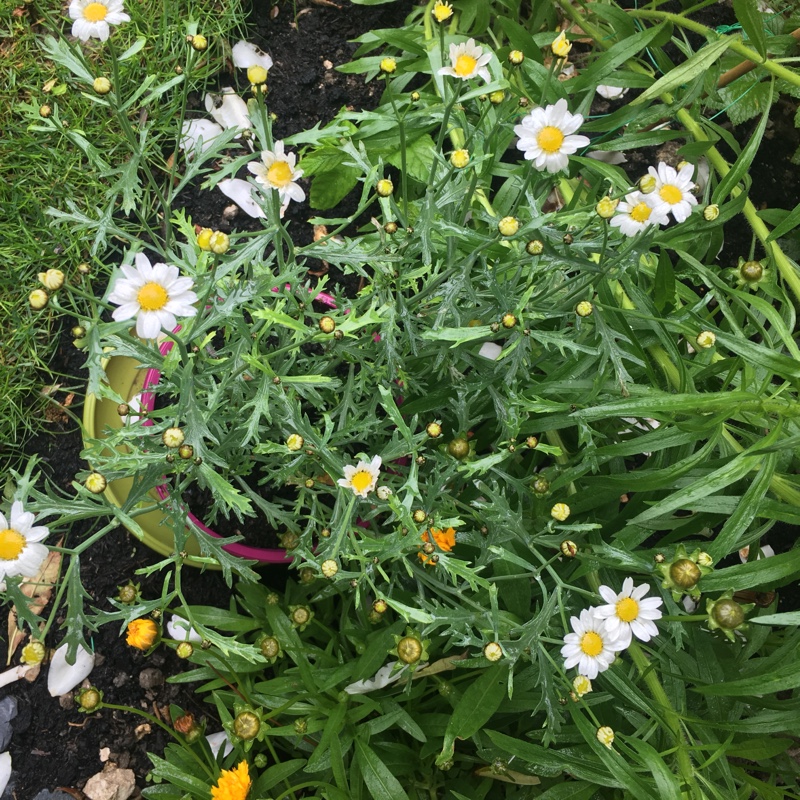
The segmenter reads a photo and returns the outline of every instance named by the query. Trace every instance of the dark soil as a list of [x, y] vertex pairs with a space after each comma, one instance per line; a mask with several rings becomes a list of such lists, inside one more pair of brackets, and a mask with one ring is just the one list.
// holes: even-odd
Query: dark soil
[[[347, 0], [332, 5], [298, 5], [297, 25], [291, 12], [291, 4], [281, 3], [276, 18], [270, 18], [270, 3], [256, 2], [253, 12], [254, 41], [270, 53], [276, 63], [270, 74], [269, 108], [278, 115], [274, 130], [277, 138], [329, 121], [343, 104], [358, 109], [374, 107], [379, 99], [379, 83], [364, 84], [362, 76], [340, 74], [324, 62], [337, 66], [347, 62], [357, 46], [347, 41], [369, 30], [400, 25], [412, 6], [411, 0], [375, 7], [354, 6]], [[150, 762], [146, 753], [161, 754], [168, 738], [161, 729], [130, 713], [104, 710], [90, 717], [75, 711], [72, 695], [51, 699], [46, 687], [46, 666], [33, 683], [17, 682], [0, 692], [16, 699], [18, 709], [9, 750], [13, 761], [13, 776], [2, 798], [26, 800], [61, 788], [80, 800], [86, 780], [104, 769], [101, 753], [120, 768], [132, 769], [136, 777], [135, 799], [146, 785]], [[90, 678], [109, 702], [139, 709], [169, 721], [169, 704], [175, 704], [207, 722], [208, 733], [222, 729], [218, 720], [209, 718], [211, 707], [197, 703], [192, 685], [170, 685], [163, 681], [183, 668], [173, 651], [161, 646], [149, 657], [125, 644], [123, 631], [116, 625], [108, 625], [91, 635], [98, 661]], [[68, 331], [73, 322], [67, 321], [51, 368], [64, 378], [48, 412], [49, 428], [27, 444], [27, 453], [40, 456], [39, 470], [57, 490], [72, 494], [71, 483], [87, 465], [80, 457], [82, 442], [76, 419], [82, 414], [82, 397], [87, 377], [81, 366], [85, 356], [74, 347]], [[92, 547], [81, 561], [81, 578], [90, 598], [87, 605], [112, 611], [109, 601], [129, 579], [141, 584], [142, 597], [151, 600], [160, 594], [164, 576], [139, 577], [135, 571], [154, 562], [157, 556], [120, 528]], [[221, 213], [231, 202], [218, 192], [202, 192], [188, 191], [179, 200], [198, 225], [224, 230], [258, 230], [262, 224], [240, 213], [232, 221]], [[227, 606], [230, 592], [219, 573], [185, 569], [182, 587], [189, 602]], [[301, 243], [311, 241], [314, 229], [306, 222], [314, 214], [306, 204], [294, 204], [286, 214], [293, 223], [293, 233]], [[284, 567], [265, 567], [259, 571], [262, 581], [280, 590], [287, 576]], [[90, 534], [88, 525], [77, 525], [68, 533], [74, 542]], [[358, 290], [333, 273], [331, 281], [344, 294]], [[54, 648], [62, 637], [56, 625], [47, 643]], [[352, 209], [336, 208], [336, 216], [346, 216]], [[5, 646], [0, 655], [5, 660]]]

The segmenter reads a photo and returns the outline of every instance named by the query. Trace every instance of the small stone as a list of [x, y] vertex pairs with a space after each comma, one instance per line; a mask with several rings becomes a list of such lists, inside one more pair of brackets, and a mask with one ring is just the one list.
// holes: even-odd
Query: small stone
[[52, 792], [46, 789], [42, 789], [32, 800], [74, 800], [74, 797], [68, 793], [58, 790]]
[[231, 220], [235, 218], [239, 213], [239, 209], [237, 205], [233, 204], [225, 207], [222, 212], [222, 217], [226, 220]]
[[136, 788], [134, 771], [127, 769], [120, 769], [112, 763], [107, 763], [102, 772], [89, 778], [83, 790], [84, 793], [89, 800], [127, 800], [134, 792]]
[[110, 747], [102, 747], [99, 752], [99, 757], [101, 762], [104, 763], [108, 761], [110, 757]]
[[144, 668], [139, 675], [139, 685], [144, 689], [152, 689], [163, 685], [165, 681], [163, 672], [156, 668]]
[[113, 679], [113, 685], [118, 688], [126, 684], [130, 679], [130, 675], [124, 672], [119, 672]]
[[73, 694], [71, 692], [66, 694], [59, 696], [59, 704], [62, 709], [67, 710], [72, 710], [75, 706]]
[[17, 715], [18, 711], [16, 698], [12, 696], [8, 696], [0, 700], [0, 752], [6, 752], [13, 733], [12, 729], [11, 722]]

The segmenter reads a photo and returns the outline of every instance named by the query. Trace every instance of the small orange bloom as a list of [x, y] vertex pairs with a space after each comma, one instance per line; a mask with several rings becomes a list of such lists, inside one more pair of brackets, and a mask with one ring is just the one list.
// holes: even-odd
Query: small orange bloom
[[131, 646], [144, 651], [149, 649], [154, 643], [158, 637], [159, 631], [158, 625], [151, 619], [142, 618], [133, 620], [128, 624], [127, 629], [126, 641]]
[[211, 800], [245, 800], [248, 794], [252, 784], [249, 774], [248, 766], [246, 761], [241, 761], [233, 770], [222, 770], [216, 785], [211, 788]]
[[[456, 543], [455, 536], [455, 529], [449, 528], [444, 531], [436, 528], [431, 528], [430, 531], [425, 531], [421, 536], [422, 540], [426, 543], [430, 542], [432, 537], [438, 549], [447, 552], [451, 552]], [[433, 563], [430, 557], [423, 552], [419, 552], [418, 556], [423, 563], [427, 565]]]

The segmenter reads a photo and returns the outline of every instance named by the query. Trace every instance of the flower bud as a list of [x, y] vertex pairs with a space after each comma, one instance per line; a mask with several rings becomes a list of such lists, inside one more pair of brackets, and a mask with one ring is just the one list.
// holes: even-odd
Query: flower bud
[[701, 331], [696, 338], [696, 342], [697, 346], [704, 349], [708, 349], [714, 346], [716, 341], [716, 335], [710, 331]]
[[447, 446], [447, 450], [450, 455], [459, 460], [463, 460], [469, 455], [470, 449], [469, 443], [464, 437], [459, 437], [452, 440]]
[[65, 278], [64, 274], [61, 270], [55, 269], [48, 269], [47, 271], [38, 274], [38, 279], [48, 291], [57, 291], [63, 286]]
[[121, 603], [127, 605], [131, 605], [138, 601], [140, 595], [138, 586], [129, 581], [127, 584], [118, 587], [117, 600]]
[[694, 588], [702, 576], [701, 570], [695, 562], [688, 558], [684, 558], [676, 561], [669, 566], [669, 576], [674, 584], [682, 589], [689, 590]]
[[93, 685], [79, 690], [75, 695], [74, 699], [79, 711], [90, 713], [99, 710], [102, 704], [103, 693]]
[[145, 651], [151, 648], [156, 641], [159, 634], [159, 629], [157, 624], [151, 619], [141, 618], [131, 621], [127, 626], [127, 631], [126, 638], [127, 644], [137, 649]]
[[566, 58], [572, 49], [572, 44], [567, 40], [565, 32], [563, 30], [553, 41], [551, 45], [551, 49], [554, 55], [561, 58]]
[[381, 60], [379, 65], [380, 71], [386, 74], [391, 74], [395, 72], [397, 68], [397, 65], [395, 59], [390, 57], [386, 57]]
[[208, 46], [208, 42], [206, 37], [198, 34], [191, 37], [191, 45], [193, 49], [199, 52], [202, 52], [206, 50]]
[[398, 229], [397, 223], [393, 221], [388, 221], [384, 226], [384, 230], [387, 234], [392, 235], [396, 233]]
[[603, 726], [598, 729], [596, 734], [597, 740], [611, 750], [612, 748], [615, 737], [613, 729], [607, 726]]
[[80, 339], [86, 336], [87, 332], [86, 328], [81, 325], [77, 325], [72, 327], [70, 332], [72, 336], [76, 339]]
[[32, 639], [22, 648], [21, 657], [21, 663], [31, 665], [40, 664], [44, 660], [46, 653], [46, 649], [43, 643], [37, 639]]
[[647, 174], [640, 179], [638, 183], [639, 189], [643, 194], [649, 194], [655, 191], [657, 183], [656, 177], [650, 174]]
[[173, 725], [174, 729], [179, 733], [186, 735], [193, 729], [196, 727], [195, 717], [190, 713], [186, 713], [179, 716], [174, 720]]
[[181, 428], [176, 427], [172, 427], [165, 430], [162, 434], [162, 440], [164, 445], [170, 448], [179, 448], [184, 442], [185, 436]]
[[397, 644], [397, 651], [398, 659], [405, 664], [415, 664], [421, 659], [423, 652], [422, 642], [416, 636], [405, 636], [400, 639]]
[[49, 118], [52, 114], [52, 110], [51, 106], [47, 104], [42, 104], [39, 109], [39, 115], [43, 118]]
[[236, 715], [233, 724], [233, 731], [236, 736], [244, 741], [248, 741], [254, 739], [258, 736], [261, 726], [261, 722], [257, 714], [251, 711], [243, 711]]
[[287, 437], [286, 442], [286, 446], [289, 450], [294, 452], [298, 451], [302, 449], [304, 445], [304, 438], [300, 435], [296, 433], [292, 433]]
[[412, 514], [412, 518], [415, 523], [420, 524], [424, 523], [427, 517], [427, 515], [425, 511], [421, 509], [416, 509]]
[[314, 615], [312, 611], [309, 607], [302, 605], [290, 606], [290, 613], [289, 617], [293, 627], [298, 628], [302, 631], [311, 621]]
[[106, 478], [100, 473], [96, 472], [91, 472], [85, 480], [85, 486], [92, 494], [101, 494], [105, 491], [107, 484]]
[[743, 280], [748, 283], [756, 283], [762, 279], [763, 275], [763, 268], [760, 262], [756, 260], [751, 260], [742, 264], [739, 270], [740, 275]]
[[210, 243], [213, 232], [210, 228], [202, 228], [197, 234], [196, 239], [197, 243], [201, 250], [206, 251], [210, 251], [211, 247]]
[[573, 689], [578, 698], [582, 697], [592, 691], [592, 685], [590, 679], [582, 675], [578, 675], [572, 680]]
[[525, 57], [522, 51], [518, 50], [511, 50], [508, 55], [508, 59], [509, 63], [513, 66], [518, 66], [522, 64]]
[[372, 610], [377, 614], [381, 615], [385, 613], [388, 609], [388, 605], [385, 600], [381, 599], [376, 599], [372, 605]]
[[550, 488], [550, 482], [545, 478], [540, 476], [536, 479], [532, 485], [533, 490], [536, 494], [540, 494], [542, 495], [548, 493]]
[[504, 328], [510, 329], [516, 326], [518, 321], [516, 316], [511, 313], [507, 313], [502, 316], [501, 322]]
[[596, 214], [604, 219], [609, 219], [614, 216], [619, 200], [611, 199], [609, 196], [605, 196], [599, 200], [595, 207]]
[[453, 8], [451, 4], [445, 0], [437, 0], [432, 9], [431, 12], [437, 22], [442, 23], [448, 20], [453, 14]]
[[490, 102], [495, 105], [501, 104], [505, 98], [505, 93], [501, 90], [497, 90], [490, 93], [489, 98]]
[[703, 216], [706, 221], [713, 221], [719, 217], [720, 211], [718, 204], [710, 204], [703, 209]]
[[412, 102], [418, 102], [420, 99], [420, 93], [416, 91], [415, 91], [411, 93], [410, 98]]
[[336, 323], [332, 317], [326, 315], [321, 318], [318, 323], [319, 329], [324, 333], [329, 334], [333, 333], [336, 327]]
[[259, 644], [260, 651], [263, 657], [268, 660], [273, 660], [279, 657], [281, 653], [281, 648], [279, 640], [274, 637], [269, 636], [262, 639]]
[[498, 223], [497, 227], [501, 235], [508, 237], [513, 236], [518, 232], [520, 225], [519, 221], [516, 217], [508, 216], [501, 219]]
[[745, 614], [741, 604], [730, 598], [722, 598], [715, 602], [711, 610], [711, 617], [717, 625], [725, 630], [734, 630], [740, 626], [745, 620]]
[[563, 556], [570, 558], [575, 557], [578, 551], [578, 547], [574, 541], [570, 540], [563, 540], [560, 545], [560, 550]]
[[429, 437], [434, 438], [439, 438], [442, 434], [442, 428], [440, 424], [436, 422], [430, 422], [426, 427], [426, 432]]
[[381, 486], [377, 487], [376, 492], [377, 498], [385, 502], [392, 494], [392, 490], [387, 486]]
[[247, 68], [247, 78], [251, 85], [257, 86], [266, 83], [268, 75], [267, 71], [262, 65], [253, 65]]
[[551, 509], [550, 514], [552, 518], [563, 523], [570, 515], [570, 509], [568, 505], [564, 503], [556, 503]]
[[109, 79], [103, 76], [99, 76], [93, 80], [93, 88], [96, 93], [100, 95], [105, 95], [111, 92], [112, 85]]
[[593, 312], [593, 304], [589, 301], [584, 300], [578, 303], [575, 309], [576, 314], [581, 317], [586, 317], [590, 316]]
[[530, 449], [536, 449], [539, 443], [538, 437], [534, 436], [528, 436], [525, 441], [526, 446]]
[[709, 553], [702, 551], [697, 556], [696, 563], [701, 567], [713, 567], [713, 559]]
[[543, 252], [544, 248], [544, 244], [539, 240], [529, 240], [526, 245], [526, 252], [530, 255], [539, 255]]
[[376, 187], [376, 191], [379, 196], [385, 198], [391, 196], [394, 190], [394, 187], [392, 181], [388, 179], [382, 179], [377, 182]]
[[450, 154], [450, 163], [457, 169], [463, 169], [468, 165], [470, 157], [469, 151], [466, 149], [457, 149]]
[[194, 648], [191, 642], [185, 641], [179, 643], [176, 648], [176, 654], [179, 658], [184, 659], [190, 658], [193, 654]]
[[178, 453], [180, 457], [185, 460], [192, 459], [194, 456], [194, 449], [192, 445], [186, 444], [185, 443], [178, 448]]
[[90, 275], [92, 270], [91, 265], [85, 262], [83, 262], [78, 265], [77, 270], [80, 274], [85, 275]]
[[49, 301], [49, 296], [47, 292], [42, 289], [34, 289], [29, 295], [29, 305], [34, 310], [41, 310], [45, 308]]
[[301, 718], [297, 718], [293, 723], [296, 734], [301, 736], [306, 734], [308, 728], [307, 721]]
[[495, 642], [488, 642], [483, 649], [483, 654], [486, 659], [492, 662], [499, 661], [503, 656], [503, 652], [499, 643]]
[[329, 579], [333, 578], [339, 572], [339, 564], [333, 559], [327, 559], [321, 563], [321, 569], [323, 576]]
[[227, 252], [230, 246], [230, 240], [228, 235], [220, 231], [214, 231], [209, 238], [209, 247], [211, 251], [218, 255], [221, 255]]

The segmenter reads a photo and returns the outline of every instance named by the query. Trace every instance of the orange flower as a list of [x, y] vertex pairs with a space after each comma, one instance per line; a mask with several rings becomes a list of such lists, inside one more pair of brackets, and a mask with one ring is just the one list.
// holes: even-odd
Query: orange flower
[[[450, 552], [456, 544], [455, 535], [455, 529], [449, 528], [444, 531], [436, 528], [431, 528], [430, 531], [426, 531], [420, 536], [425, 543], [430, 543], [432, 537], [438, 549], [446, 552]], [[426, 565], [434, 563], [428, 555], [419, 551], [418, 556], [422, 562]]]
[[216, 785], [211, 788], [211, 800], [245, 800], [248, 794], [252, 784], [249, 774], [248, 766], [246, 761], [241, 761], [233, 770], [222, 770]]
[[158, 637], [159, 631], [158, 625], [151, 619], [142, 618], [133, 620], [128, 624], [127, 629], [126, 641], [131, 646], [144, 651], [149, 649], [154, 643]]

